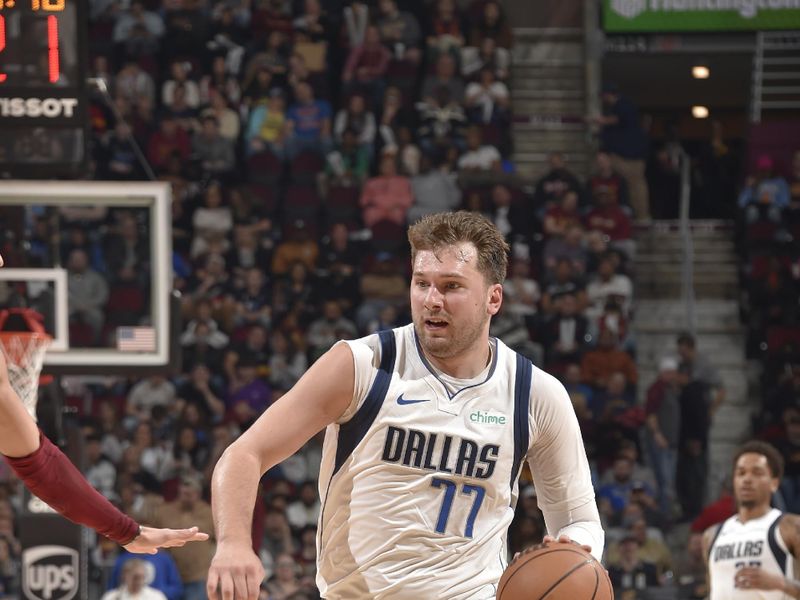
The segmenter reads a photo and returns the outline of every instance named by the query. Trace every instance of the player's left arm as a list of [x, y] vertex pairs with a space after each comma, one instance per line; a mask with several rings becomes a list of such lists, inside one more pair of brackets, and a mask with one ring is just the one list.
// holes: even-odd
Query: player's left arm
[[[800, 581], [774, 573], [770, 573], [758, 567], [745, 567], [736, 571], [735, 584], [737, 588], [745, 589], [778, 590], [793, 598], [800, 598]], [[796, 561], [800, 555], [800, 516], [792, 514], [785, 514], [781, 520], [779, 527], [780, 534], [786, 544], [791, 555]]]
[[604, 535], [595, 499], [588, 462], [577, 418], [566, 390], [556, 378], [542, 371], [536, 371], [533, 380], [531, 400], [532, 443], [527, 456], [534, 479], [534, 483], [549, 535], [546, 539], [565, 538], [587, 547], [599, 561], [604, 549]]

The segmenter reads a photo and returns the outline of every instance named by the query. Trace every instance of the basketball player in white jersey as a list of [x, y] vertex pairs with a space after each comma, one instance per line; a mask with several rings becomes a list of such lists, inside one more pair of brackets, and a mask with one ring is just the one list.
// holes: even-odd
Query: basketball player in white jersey
[[771, 507], [771, 496], [778, 488], [783, 472], [783, 458], [772, 445], [759, 441], [745, 443], [734, 456], [733, 488], [738, 507], [737, 514], [710, 528], [704, 534], [704, 553], [707, 561], [710, 591], [709, 600], [781, 600], [800, 597], [800, 583], [794, 580], [794, 562], [800, 555], [800, 516], [786, 513]]
[[[4, 354], [0, 350], [0, 453], [28, 488], [58, 512], [72, 521], [91, 528], [124, 546], [129, 552], [155, 554], [160, 547], [166, 548], [182, 546], [188, 542], [208, 540], [208, 535], [199, 531], [196, 527], [178, 530], [143, 527], [120, 511], [91, 486], [65, 455], [46, 438], [41, 433], [9, 382], [7, 366]], [[0, 255], [0, 268], [4, 265]]]
[[461, 212], [430, 215], [409, 229], [413, 268], [410, 296], [413, 324], [334, 346], [222, 456], [213, 474], [212, 499], [218, 545], [209, 573], [207, 589], [211, 599], [236, 600], [256, 600], [264, 571], [251, 546], [251, 524], [258, 483], [263, 473], [297, 451], [312, 435], [327, 427], [319, 486], [322, 503], [318, 532], [318, 587], [327, 600], [393, 599], [484, 600], [495, 599], [496, 585], [507, 563], [506, 535], [518, 497], [518, 479], [524, 459], [529, 461], [549, 534], [587, 546], [598, 559], [605, 543], [578, 424], [564, 386], [488, 334], [490, 318], [500, 310], [509, 246], [491, 222], [475, 213]]

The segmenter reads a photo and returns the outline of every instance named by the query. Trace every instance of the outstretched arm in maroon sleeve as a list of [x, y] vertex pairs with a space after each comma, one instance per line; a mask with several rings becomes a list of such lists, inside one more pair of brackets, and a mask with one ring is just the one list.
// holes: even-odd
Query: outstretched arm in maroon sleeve
[[65, 455], [41, 434], [8, 381], [6, 360], [0, 351], [0, 451], [17, 475], [34, 494], [68, 519], [91, 528], [122, 545], [131, 552], [144, 553], [155, 553], [159, 547], [181, 546], [190, 541], [202, 541], [208, 538], [207, 534], [199, 532], [197, 528], [178, 530], [141, 527], [132, 519], [121, 512], [91, 486]]

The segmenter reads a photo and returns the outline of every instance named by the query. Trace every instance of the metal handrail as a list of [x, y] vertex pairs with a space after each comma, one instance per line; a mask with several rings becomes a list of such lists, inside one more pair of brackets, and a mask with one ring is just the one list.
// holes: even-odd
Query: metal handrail
[[681, 151], [681, 185], [679, 223], [681, 237], [683, 242], [683, 260], [681, 277], [682, 299], [685, 309], [686, 328], [693, 336], [696, 332], [697, 325], [696, 320], [693, 265], [694, 261], [694, 250], [690, 224], [690, 208], [691, 194], [690, 169], [691, 159], [685, 151]]

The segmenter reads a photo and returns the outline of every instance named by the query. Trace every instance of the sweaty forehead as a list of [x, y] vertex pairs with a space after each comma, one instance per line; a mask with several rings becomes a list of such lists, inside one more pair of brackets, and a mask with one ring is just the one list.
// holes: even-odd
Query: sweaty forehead
[[416, 254], [413, 266], [415, 272], [453, 272], [466, 273], [473, 270], [477, 270], [477, 251], [474, 245], [468, 241], [457, 244], [444, 246], [435, 250], [420, 250]]
[[769, 464], [767, 459], [764, 455], [756, 453], [743, 453], [738, 459], [736, 464], [737, 468], [760, 468], [769, 469]]

